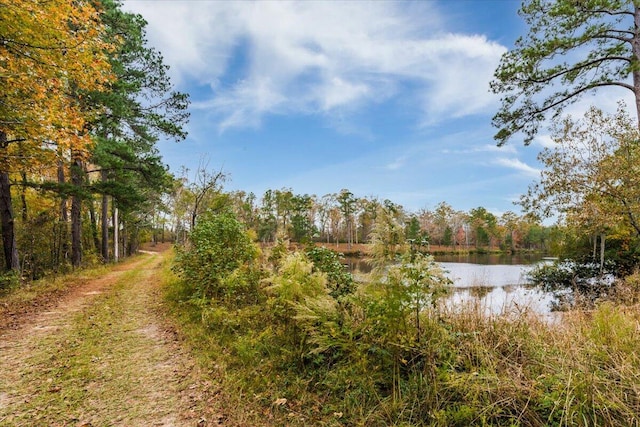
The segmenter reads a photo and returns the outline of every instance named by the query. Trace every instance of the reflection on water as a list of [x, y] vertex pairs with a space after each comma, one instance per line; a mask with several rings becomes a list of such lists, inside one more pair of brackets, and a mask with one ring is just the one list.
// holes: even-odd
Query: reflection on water
[[486, 314], [522, 313], [526, 310], [542, 314], [549, 314], [553, 296], [549, 293], [530, 286], [527, 279], [527, 272], [533, 268], [533, 264], [498, 264], [492, 265], [457, 262], [440, 262], [449, 278], [453, 281], [454, 291], [445, 303], [449, 307], [471, 304], [477, 304]]
[[[450, 308], [471, 304], [476, 305], [488, 314], [518, 313], [527, 310], [542, 314], [549, 314], [553, 295], [536, 288], [529, 286], [526, 276], [527, 271], [533, 268], [533, 264], [541, 261], [542, 257], [538, 255], [524, 255], [474, 254], [472, 255], [448, 255], [435, 257], [453, 283], [453, 291], [444, 304]], [[345, 265], [353, 274], [367, 274], [371, 272], [371, 266], [364, 259], [352, 258], [345, 258]]]
[[344, 257], [343, 262], [348, 271], [352, 273], [358, 273], [367, 274], [371, 272], [372, 268], [371, 264], [366, 261], [366, 259], [353, 257]]
[[526, 311], [545, 315], [551, 312], [552, 295], [539, 289], [522, 286], [490, 287], [481, 287], [486, 293], [477, 294], [474, 290], [479, 288], [464, 288], [456, 287], [453, 292], [446, 300], [445, 305], [450, 308], [466, 305], [476, 305], [487, 314], [495, 314], [522, 313]]
[[530, 265], [491, 265], [464, 263], [445, 262], [440, 262], [440, 264], [446, 272], [446, 275], [454, 282], [454, 286], [464, 288], [484, 286], [493, 287], [500, 287], [510, 285], [520, 285], [527, 284], [526, 273], [533, 267]]
[[516, 254], [506, 254], [502, 253], [500, 254], [458, 254], [436, 255], [433, 257], [437, 262], [460, 263], [465, 263], [487, 265], [529, 265], [534, 264], [543, 259], [542, 255], [530, 253]]

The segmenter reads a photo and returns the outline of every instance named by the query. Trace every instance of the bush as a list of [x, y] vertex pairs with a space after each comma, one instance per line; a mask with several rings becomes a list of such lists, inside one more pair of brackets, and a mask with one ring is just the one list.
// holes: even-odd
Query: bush
[[208, 213], [201, 216], [190, 236], [189, 243], [185, 246], [178, 248], [175, 270], [187, 286], [191, 287], [191, 296], [195, 298], [215, 298], [231, 304], [242, 304], [256, 299], [260, 274], [258, 268], [254, 263], [258, 256], [259, 252], [242, 224], [238, 221], [233, 213], [225, 212], [217, 214]]
[[19, 287], [21, 282], [19, 274], [15, 272], [6, 272], [1, 274], [0, 275], [0, 293], [4, 291], [10, 291]]
[[[263, 425], [265, 415], [272, 425], [462, 426], [471, 425], [503, 426], [636, 425], [640, 422], [639, 345], [640, 319], [636, 309], [622, 309], [606, 303], [586, 313], [578, 311], [563, 315], [561, 323], [548, 323], [534, 317], [488, 317], [472, 308], [448, 312], [433, 303], [448, 289], [448, 281], [430, 257], [409, 253], [368, 284], [359, 284], [352, 294], [333, 296], [328, 273], [320, 271], [304, 253], [285, 253], [262, 287], [256, 288], [257, 300], [243, 299], [244, 307], [230, 307], [213, 300], [200, 300], [188, 307], [201, 309], [195, 321], [211, 338], [199, 336], [199, 341], [212, 348], [213, 366], [222, 367], [223, 388], [232, 388], [229, 394], [243, 398], [235, 406], [241, 418], [229, 420], [234, 425]], [[246, 263], [220, 279], [231, 302], [247, 293], [243, 280]], [[629, 293], [638, 290], [640, 281], [637, 276], [628, 280]], [[328, 255], [332, 265], [336, 267], [334, 256]], [[567, 272], [557, 269], [559, 277]]]
[[578, 302], [582, 303], [591, 304], [598, 299], [610, 295], [614, 282], [614, 276], [611, 272], [615, 269], [612, 263], [606, 263], [603, 271], [601, 272], [599, 264], [591, 262], [583, 262], [571, 260], [563, 260], [548, 264], [542, 264], [535, 267], [528, 273], [528, 277], [534, 285], [538, 286], [548, 292], [553, 292], [558, 302], [558, 307], [569, 306], [575, 306]]
[[314, 271], [319, 271], [327, 274], [327, 284], [330, 290], [330, 295], [334, 298], [338, 299], [347, 295], [352, 294], [355, 289], [355, 283], [352, 275], [346, 269], [342, 261], [342, 255], [328, 248], [314, 246], [306, 250], [306, 255], [313, 263], [314, 267]]
[[613, 296], [614, 300], [622, 304], [633, 305], [640, 303], [640, 271], [635, 271], [634, 273], [619, 280], [616, 284]]

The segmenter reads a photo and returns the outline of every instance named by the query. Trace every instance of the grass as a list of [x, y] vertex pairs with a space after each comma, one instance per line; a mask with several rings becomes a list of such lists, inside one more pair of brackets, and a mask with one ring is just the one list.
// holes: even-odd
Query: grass
[[[233, 329], [226, 331], [225, 335], [214, 334], [204, 320], [215, 313], [205, 312], [202, 307], [191, 302], [181, 282], [171, 269], [171, 263], [165, 263], [161, 272], [164, 297], [168, 304], [167, 311], [177, 325], [180, 334], [199, 364], [207, 374], [206, 380], [211, 383], [211, 388], [217, 390], [215, 401], [210, 402], [212, 412], [219, 414], [227, 427], [251, 425], [256, 426], [273, 425], [268, 421], [273, 418], [270, 405], [262, 399], [260, 394], [248, 388], [244, 380], [245, 376], [250, 376], [255, 371], [249, 366], [244, 366], [239, 371], [235, 363], [229, 363], [232, 358], [227, 344], [231, 338]], [[247, 337], [238, 337], [239, 343]], [[222, 318], [227, 313], [218, 313]]]
[[149, 300], [149, 287], [154, 279], [155, 258], [151, 257], [138, 262], [135, 270], [122, 273], [114, 279], [115, 283], [88, 308], [80, 310], [74, 315], [63, 315], [46, 326], [57, 333], [34, 333], [20, 346], [12, 349], [8, 364], [14, 367], [0, 383], [0, 394], [4, 395], [9, 404], [0, 408], [0, 425], [15, 426], [50, 425], [154, 425], [160, 421], [164, 425], [175, 425], [180, 385], [172, 379], [176, 366], [171, 365], [172, 355], [162, 343], [161, 333], [152, 321], [154, 303]]
[[[62, 275], [49, 276], [32, 282], [28, 282], [5, 289], [0, 290], [0, 331], [11, 324], [16, 316], [27, 315], [41, 310], [46, 307], [50, 306], [67, 293], [91, 280], [106, 274], [111, 266], [97, 266]], [[136, 258], [127, 260], [123, 264], [131, 262]]]
[[551, 324], [527, 312], [507, 317], [485, 316], [477, 305], [449, 312], [426, 310], [421, 315], [422, 335], [417, 340], [398, 325], [385, 319], [386, 309], [356, 301], [339, 322], [297, 318], [279, 319], [275, 314], [279, 308], [272, 298], [254, 306], [230, 307], [212, 301], [190, 300], [187, 286], [167, 270], [165, 285], [167, 299], [187, 341], [210, 371], [213, 379], [221, 390], [220, 405], [224, 406], [227, 425], [417, 426], [640, 426], [640, 313], [637, 306], [603, 303], [594, 310], [565, 313], [560, 322]]

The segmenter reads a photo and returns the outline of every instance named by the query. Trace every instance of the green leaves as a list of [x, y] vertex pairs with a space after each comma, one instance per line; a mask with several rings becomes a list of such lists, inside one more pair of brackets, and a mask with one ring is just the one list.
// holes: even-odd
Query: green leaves
[[[205, 213], [197, 223], [190, 236], [191, 243], [186, 247], [180, 249], [175, 268], [182, 278], [194, 288], [194, 298], [223, 298], [227, 293], [225, 283], [228, 275], [235, 274], [238, 270], [248, 266], [255, 260], [258, 254], [258, 250], [244, 229], [243, 225], [238, 221], [232, 213], [226, 212], [218, 214]], [[233, 279], [234, 284], [245, 280], [247, 276]], [[249, 274], [249, 270], [244, 271]]]
[[330, 289], [330, 295], [335, 299], [352, 294], [355, 289], [355, 283], [352, 275], [346, 269], [342, 262], [342, 258], [340, 254], [327, 248], [315, 246], [311, 246], [305, 253], [313, 263], [314, 267], [314, 271], [319, 271], [327, 274], [327, 285]]
[[523, 132], [525, 145], [530, 143], [547, 117], [557, 117], [566, 106], [576, 101], [584, 94], [608, 86], [616, 86], [633, 91], [636, 98], [640, 97], [637, 88], [627, 81], [638, 67], [640, 51], [640, 36], [634, 28], [634, 17], [640, 14], [639, 8], [628, 1], [600, 0], [577, 2], [570, 0], [530, 0], [524, 3], [520, 12], [530, 28], [527, 37], [518, 39], [513, 50], [505, 53], [491, 83], [491, 89], [494, 93], [503, 95], [501, 108], [493, 119], [493, 125], [498, 128], [495, 138], [499, 145], [503, 145], [516, 133]]

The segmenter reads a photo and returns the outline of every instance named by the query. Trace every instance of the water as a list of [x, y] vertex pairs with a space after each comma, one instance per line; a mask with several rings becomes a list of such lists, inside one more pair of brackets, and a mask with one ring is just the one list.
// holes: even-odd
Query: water
[[[542, 256], [529, 254], [521, 255], [491, 254], [468, 254], [466, 255], [446, 255], [434, 256], [435, 260], [441, 264], [447, 275], [453, 282], [453, 292], [445, 302], [447, 306], [454, 309], [463, 305], [471, 304], [478, 307], [488, 314], [521, 313], [525, 311], [529, 311], [544, 315], [548, 315], [551, 311], [552, 295], [530, 285], [527, 280], [526, 274], [536, 264], [543, 261]], [[345, 260], [348, 267], [354, 273], [368, 273], [372, 270], [365, 260], [352, 258]]]
[[447, 273], [447, 276], [454, 282], [454, 286], [460, 288], [481, 287], [499, 287], [528, 284], [526, 275], [533, 265], [509, 265], [499, 264], [493, 265], [466, 263], [444, 262], [438, 262]]
[[520, 313], [528, 310], [540, 314], [550, 314], [553, 295], [538, 288], [530, 286], [526, 276], [527, 271], [533, 268], [533, 264], [503, 264], [491, 265], [464, 263], [440, 262], [447, 275], [453, 282], [454, 291], [446, 303], [450, 308], [466, 304], [477, 304], [486, 314]]
[[544, 258], [539, 254], [535, 254], [527, 253], [525, 254], [517, 254], [513, 255], [507, 254], [458, 254], [436, 255], [433, 258], [438, 262], [465, 263], [487, 265], [531, 265], [539, 262]]

